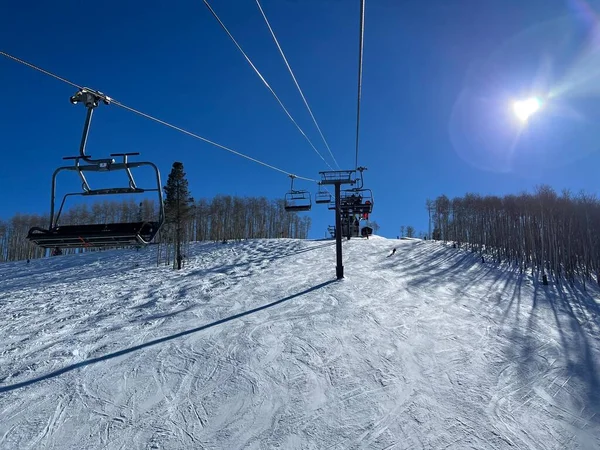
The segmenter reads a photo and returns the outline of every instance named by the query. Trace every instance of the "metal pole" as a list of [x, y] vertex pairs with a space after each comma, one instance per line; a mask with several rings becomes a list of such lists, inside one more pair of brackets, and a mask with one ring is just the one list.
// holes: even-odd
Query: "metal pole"
[[86, 160], [90, 157], [85, 156], [85, 149], [92, 117], [93, 113], [93, 108], [88, 106], [87, 110], [88, 109], [85, 122], [80, 145], [80, 157]]
[[336, 276], [338, 280], [344, 278], [344, 268], [342, 262], [342, 243], [341, 210], [340, 206], [341, 188], [341, 183], [338, 181], [335, 185], [335, 203], [336, 207], [335, 211], [336, 217], [336, 258], [337, 262], [336, 271]]
[[55, 209], [56, 187], [56, 178], [58, 174], [63, 168], [59, 168], [54, 171], [52, 178], [51, 198], [50, 221], [49, 230], [53, 230], [57, 225], [57, 219], [55, 222]]

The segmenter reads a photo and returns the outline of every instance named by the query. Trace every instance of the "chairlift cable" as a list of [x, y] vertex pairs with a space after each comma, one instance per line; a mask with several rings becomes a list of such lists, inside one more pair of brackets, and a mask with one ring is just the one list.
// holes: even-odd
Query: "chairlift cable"
[[315, 146], [290, 113], [278, 96], [242, 48], [210, 5], [207, 0], [203, 0], [205, 4], [215, 18], [244, 57], [267, 88], [272, 94], [281, 107], [292, 122], [308, 142], [313, 149], [317, 154], [327, 165], [332, 171], [333, 169], [329, 163], [328, 163]]
[[314, 115], [297, 80], [287, 59], [271, 26], [261, 5], [259, 0], [256, 0], [257, 5], [264, 19], [266, 24], [279, 51], [294, 82], [299, 92], [310, 115], [329, 153], [335, 164], [339, 169], [340, 167], [336, 159], [333, 154], [329, 145], [325, 138], [321, 129], [318, 124]]
[[362, 78], [363, 56], [364, 32], [364, 20], [365, 4], [365, 0], [361, 0], [360, 14], [359, 37], [359, 52], [358, 75], [358, 84], [357, 107], [357, 116], [356, 139], [356, 149], [355, 166], [358, 167], [359, 138], [360, 122], [361, 93], [362, 87]]
[[[290, 172], [284, 170], [247, 155], [215, 142], [167, 122], [132, 108], [112, 99], [112, 103], [134, 113], [171, 128], [195, 138], [239, 156], [284, 174], [290, 175]], [[315, 182], [317, 180], [296, 175], [296, 178]]]
[[[244, 158], [271, 169], [290, 176], [291, 173], [272, 165], [252, 157], [210, 140], [172, 124], [130, 107], [112, 98], [105, 96], [111, 103], [124, 109], [168, 127], [185, 134]], [[0, 51], [0, 55], [4, 56], [63, 82], [79, 89], [84, 89], [84, 88], [66, 79], [32, 64], [22, 60], [4, 52]], [[317, 180], [311, 178], [295, 175], [297, 179], [302, 179], [308, 181], [317, 182]]]
[[52, 77], [56, 79], [72, 86], [80, 90], [84, 88], [68, 80], [63, 78], [32, 64], [2, 51], [0, 51], [0, 55], [4, 56], [17, 62], [27, 66], [40, 72]]

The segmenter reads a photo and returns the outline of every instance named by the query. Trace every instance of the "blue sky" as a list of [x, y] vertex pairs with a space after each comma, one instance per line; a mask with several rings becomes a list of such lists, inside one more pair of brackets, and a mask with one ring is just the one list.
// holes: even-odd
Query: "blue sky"
[[[579, 0], [405, 0], [366, 0], [366, 11], [359, 165], [366, 166], [365, 185], [373, 190], [376, 205], [372, 217], [381, 226], [380, 235], [398, 236], [400, 225], [412, 225], [418, 230], [427, 230], [425, 200], [443, 194], [453, 197], [470, 192], [499, 195], [517, 193], [543, 183], [560, 190], [598, 192], [597, 178], [600, 110], [594, 68], [600, 65], [594, 41], [598, 3]], [[171, 2], [105, 1], [92, 8], [76, 2], [11, 2], [0, 18], [0, 49], [82, 85], [98, 89], [125, 104], [295, 174], [316, 179], [327, 166], [303, 138], [203, 4], [199, 0]], [[4, 162], [0, 168], [0, 217], [7, 218], [16, 213], [41, 213], [49, 210], [50, 178], [63, 156], [76, 155], [86, 109], [67, 101], [76, 89], [5, 58], [0, 58], [0, 145]], [[340, 167], [354, 169], [359, 0], [262, 0], [263, 7]], [[174, 160], [183, 162], [194, 198], [211, 197], [217, 194], [282, 197], [289, 188], [288, 177], [116, 107], [102, 105], [96, 111], [87, 148], [94, 157], [125, 151], [141, 151], [143, 160], [156, 162], [165, 181]], [[212, 6], [326, 159], [333, 165], [253, 0], [212, 0]], [[543, 95], [545, 107], [524, 127], [510, 114], [511, 100], [532, 94]], [[334, 215], [321, 205], [313, 205], [311, 237], [322, 238]], [[296, 187], [317, 191], [315, 183], [297, 182]]]

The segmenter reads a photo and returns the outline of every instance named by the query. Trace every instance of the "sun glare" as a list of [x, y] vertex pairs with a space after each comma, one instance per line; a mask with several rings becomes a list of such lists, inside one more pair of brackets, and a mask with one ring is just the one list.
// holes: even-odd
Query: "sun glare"
[[525, 100], [517, 101], [513, 102], [513, 110], [515, 114], [521, 122], [526, 122], [529, 118], [541, 108], [542, 104], [540, 100], [536, 97], [532, 97]]

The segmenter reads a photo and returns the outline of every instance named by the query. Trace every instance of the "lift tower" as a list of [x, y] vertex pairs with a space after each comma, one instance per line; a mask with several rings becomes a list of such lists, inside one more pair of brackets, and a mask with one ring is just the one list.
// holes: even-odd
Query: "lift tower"
[[338, 280], [344, 278], [344, 269], [342, 259], [342, 237], [341, 214], [341, 184], [348, 184], [353, 185], [355, 182], [354, 178], [355, 170], [342, 170], [338, 171], [325, 171], [319, 172], [321, 176], [320, 185], [335, 185], [335, 214], [336, 246], [336, 259], [337, 263], [336, 268], [336, 276]]

